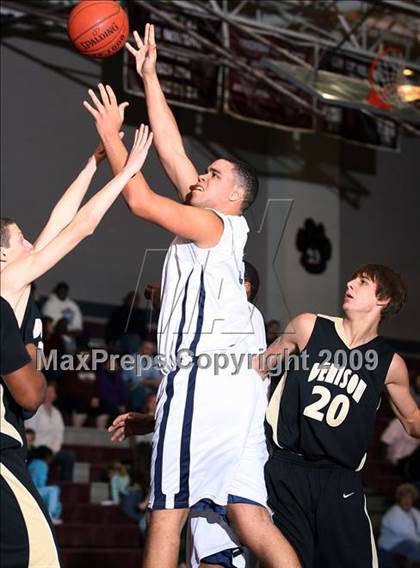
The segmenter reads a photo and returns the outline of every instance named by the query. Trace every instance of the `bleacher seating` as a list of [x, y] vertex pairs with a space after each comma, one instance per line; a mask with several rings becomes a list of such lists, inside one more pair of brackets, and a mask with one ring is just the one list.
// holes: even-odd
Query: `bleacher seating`
[[125, 515], [118, 505], [101, 505], [100, 502], [109, 499], [109, 492], [107, 478], [107, 466], [114, 461], [126, 462], [132, 458], [132, 452], [127, 441], [121, 446], [111, 445], [108, 434], [92, 428], [79, 429], [68, 427], [66, 430], [64, 447], [75, 452], [77, 459], [75, 466], [73, 482], [53, 482], [61, 485], [63, 509], [62, 517], [63, 524], [55, 527], [64, 563], [64, 568], [92, 568], [98, 566], [102, 568], [114, 568], [118, 565], [127, 568], [141, 568], [143, 542], [137, 524]]

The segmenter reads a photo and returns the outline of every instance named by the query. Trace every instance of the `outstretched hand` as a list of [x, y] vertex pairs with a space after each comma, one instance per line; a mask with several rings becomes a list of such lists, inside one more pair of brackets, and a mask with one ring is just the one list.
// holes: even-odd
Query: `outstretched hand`
[[149, 132], [149, 128], [147, 125], [141, 124], [139, 129], [136, 130], [134, 142], [126, 163], [124, 167], [124, 171], [130, 171], [133, 176], [142, 168], [146, 158], [153, 139], [153, 133]]
[[117, 441], [122, 442], [127, 438], [134, 435], [144, 435], [153, 432], [154, 426], [154, 419], [153, 415], [133, 412], [129, 412], [120, 415], [116, 418], [108, 429], [111, 434], [111, 441]]
[[129, 104], [128, 102], [118, 103], [114, 92], [110, 86], [99, 83], [98, 87], [100, 95], [100, 99], [91, 88], [88, 92], [93, 104], [83, 100], [83, 104], [86, 110], [94, 117], [99, 136], [103, 139], [106, 135], [111, 134], [118, 133], [120, 130], [124, 121], [125, 110]]
[[156, 73], [156, 65], [157, 53], [155, 41], [154, 25], [147, 23], [145, 28], [144, 43], [137, 31], [133, 32], [134, 39], [137, 46], [137, 50], [127, 42], [126, 47], [131, 54], [135, 57], [136, 65], [136, 69], [141, 78], [146, 75]]

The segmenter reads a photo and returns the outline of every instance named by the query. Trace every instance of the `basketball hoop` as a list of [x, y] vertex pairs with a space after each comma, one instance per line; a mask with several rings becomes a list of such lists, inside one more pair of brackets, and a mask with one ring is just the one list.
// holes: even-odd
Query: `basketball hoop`
[[405, 67], [405, 62], [401, 51], [396, 48], [385, 48], [373, 62], [370, 68], [368, 77], [371, 88], [368, 98], [368, 102], [374, 106], [386, 110], [396, 107], [404, 106], [405, 102], [401, 97], [399, 87], [405, 83], [404, 71]]

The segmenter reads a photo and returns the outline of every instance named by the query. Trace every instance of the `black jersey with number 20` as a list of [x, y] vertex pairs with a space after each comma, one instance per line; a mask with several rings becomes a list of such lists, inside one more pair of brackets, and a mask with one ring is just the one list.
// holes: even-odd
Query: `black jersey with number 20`
[[325, 316], [317, 316], [313, 331], [304, 352], [305, 356], [290, 362], [289, 370], [285, 372], [272, 396], [267, 413], [267, 419], [272, 429], [273, 442], [281, 448], [285, 448], [302, 455], [309, 460], [328, 460], [354, 470], [362, 469], [374, 427], [376, 412], [379, 406], [385, 379], [394, 354], [393, 348], [379, 335], [367, 343], [354, 349], [349, 348], [344, 337], [341, 318], [332, 318]]

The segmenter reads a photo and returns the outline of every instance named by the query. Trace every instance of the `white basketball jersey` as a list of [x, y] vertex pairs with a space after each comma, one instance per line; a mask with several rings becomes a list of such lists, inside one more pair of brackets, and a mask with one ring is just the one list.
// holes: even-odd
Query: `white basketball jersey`
[[249, 353], [254, 349], [258, 353], [264, 352], [267, 346], [266, 341], [266, 336], [264, 320], [262, 314], [256, 306], [249, 302], [248, 306], [250, 313], [250, 321], [252, 329], [252, 334], [246, 337], [246, 341], [249, 346]]
[[176, 367], [176, 354], [186, 349], [196, 355], [211, 352], [234, 352], [246, 335], [253, 333], [244, 285], [244, 274], [243, 255], [249, 229], [244, 216], [231, 216], [215, 211], [224, 223], [223, 233], [218, 244], [210, 249], [201, 248], [192, 242], [176, 237], [168, 250], [163, 268], [161, 308], [158, 329], [158, 352], [164, 359], [165, 372], [169, 372]]
[[[196, 512], [192, 511], [189, 520], [189, 554], [191, 568], [199, 568], [201, 561], [210, 556], [228, 550], [237, 550], [232, 559], [232, 567], [243, 568], [253, 565], [247, 561], [247, 554], [232, 529], [227, 523], [223, 517], [212, 511]], [[238, 468], [241, 473], [239, 479], [235, 480], [234, 491], [243, 496], [249, 495], [250, 489], [258, 477], [257, 471], [263, 468], [266, 457], [258, 452], [258, 442], [254, 448], [252, 444], [244, 454]], [[253, 335], [247, 337], [242, 346], [246, 349], [246, 346], [258, 353], [264, 351], [266, 347], [266, 341], [264, 320], [260, 311], [253, 304], [248, 303], [249, 314], [253, 330]], [[264, 422], [264, 416], [267, 399], [259, 407], [253, 419], [253, 429]], [[269, 380], [265, 380], [263, 384], [268, 391]], [[254, 457], [259, 455], [262, 456], [254, 462], [249, 456]], [[260, 483], [264, 484], [263, 477]]]

